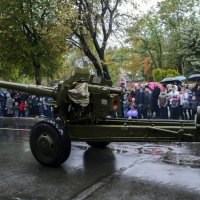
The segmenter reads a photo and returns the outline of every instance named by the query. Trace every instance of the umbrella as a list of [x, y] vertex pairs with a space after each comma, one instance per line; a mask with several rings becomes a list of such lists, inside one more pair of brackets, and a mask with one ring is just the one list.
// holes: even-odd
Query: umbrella
[[188, 80], [191, 81], [200, 81], [200, 74], [193, 74], [189, 76]]
[[155, 85], [156, 83], [161, 90], [163, 89], [163, 88], [162, 84], [153, 82], [149, 82], [148, 84], [151, 90], [154, 90], [155, 89]]
[[170, 84], [171, 83], [175, 82], [175, 81], [180, 83], [181, 82], [187, 79], [185, 78], [187, 77], [181, 76], [175, 76], [177, 77], [172, 77], [164, 78], [160, 83]]
[[158, 86], [160, 89], [161, 90], [163, 90], [163, 88], [162, 84], [159, 83]]
[[178, 76], [173, 78], [175, 82], [176, 81], [181, 81], [181, 82], [187, 79], [186, 78], [185, 76]]
[[153, 90], [155, 86], [155, 83], [153, 82], [149, 82], [148, 84], [151, 90]]

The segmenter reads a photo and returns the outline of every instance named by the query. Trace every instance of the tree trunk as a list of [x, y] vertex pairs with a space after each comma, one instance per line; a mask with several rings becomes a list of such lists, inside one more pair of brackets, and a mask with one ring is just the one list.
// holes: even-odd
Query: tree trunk
[[159, 64], [159, 68], [163, 68], [163, 59], [162, 46], [160, 40], [158, 45], [159, 47], [159, 54], [158, 52], [159, 58], [158, 57]]
[[36, 66], [34, 66], [35, 72], [35, 79], [36, 85], [41, 85], [41, 81], [40, 68], [41, 68], [40, 64]]
[[35, 79], [36, 85], [41, 85], [41, 72], [40, 74], [41, 70], [41, 65], [39, 61], [39, 58], [38, 60], [34, 54], [33, 56], [33, 63], [35, 75]]
[[178, 70], [179, 74], [182, 74], [182, 68], [181, 64], [179, 64], [175, 67], [177, 67], [177, 72]]
[[155, 70], [157, 67], [156, 62], [150, 49], [149, 48], [147, 49], [153, 63], [154, 67]]
[[111, 80], [111, 78], [108, 71], [108, 68], [107, 64], [102, 64], [103, 74], [104, 79], [107, 80]]
[[[102, 77], [103, 76], [102, 72], [101, 67], [97, 62], [92, 62], [95, 68], [97, 75], [98, 76]], [[90, 60], [92, 61], [91, 58]]]

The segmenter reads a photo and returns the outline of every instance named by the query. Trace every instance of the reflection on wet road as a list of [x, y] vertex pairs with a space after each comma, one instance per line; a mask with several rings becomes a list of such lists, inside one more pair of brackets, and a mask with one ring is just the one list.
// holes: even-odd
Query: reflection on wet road
[[37, 163], [31, 154], [28, 140], [31, 127], [38, 120], [28, 119], [6, 119], [0, 118], [0, 199], [6, 200], [14, 199], [25, 200], [32, 199], [36, 200], [57, 199], [78, 199], [76, 200], [85, 199], [135, 199], [139, 200], [148, 199], [153, 200], [162, 199], [166, 200], [189, 199], [200, 200], [200, 143], [183, 143], [179, 144], [173, 143], [111, 143], [108, 148], [102, 150], [90, 148], [85, 142], [72, 142], [72, 151], [69, 159], [60, 168], [50, 168], [44, 167]]

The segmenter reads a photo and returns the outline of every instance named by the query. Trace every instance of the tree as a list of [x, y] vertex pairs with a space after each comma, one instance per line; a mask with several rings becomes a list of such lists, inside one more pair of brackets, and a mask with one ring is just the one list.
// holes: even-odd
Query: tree
[[0, 46], [1, 50], [0, 55], [0, 66], [3, 71], [6, 68], [18, 68], [19, 75], [27, 75], [30, 77], [34, 77], [37, 85], [41, 84], [42, 76], [53, 76], [61, 63], [63, 54], [66, 50], [65, 39], [62, 32], [66, 32], [66, 28], [60, 26], [62, 25], [56, 19], [57, 1], [43, 0], [36, 1], [32, 0], [9, 0], [11, 1], [1, 0], [0, 3]]
[[159, 82], [162, 80], [167, 77], [175, 77], [179, 75], [181, 75], [175, 70], [170, 69], [166, 69], [156, 68], [158, 69], [154, 69], [153, 72], [152, 71], [154, 81]]
[[[192, 24], [188, 25], [187, 29], [186, 29], [182, 38], [183, 47], [182, 48], [179, 52], [183, 57], [184, 59], [184, 73], [188, 75], [191, 74], [196, 73], [200, 73], [200, 27], [199, 23], [190, 23]], [[192, 19], [191, 20], [192, 22]]]
[[[118, 6], [122, 3], [122, 0], [97, 0], [93, 1], [85, 0], [87, 1], [79, 0], [72, 0], [67, 2], [67, 4], [71, 3], [73, 10], [73, 17], [66, 19], [66, 26], [69, 26], [71, 30], [71, 36], [67, 38], [71, 44], [79, 48], [89, 59], [93, 64], [96, 70], [98, 76], [102, 76], [106, 79], [110, 80], [111, 78], [108, 71], [108, 66], [106, 62], [105, 54], [107, 43], [108, 45], [108, 40], [112, 33], [114, 25], [116, 24], [120, 14], [118, 10]], [[64, 3], [66, 5], [64, 0], [63, 4]]]
[[130, 79], [137, 78], [136, 74], [138, 74], [139, 69], [142, 68], [143, 68], [143, 60], [139, 54], [135, 53], [134, 53], [133, 49], [129, 48], [121, 47], [119, 48], [115, 47], [111, 48], [111, 47], [106, 50], [106, 62], [109, 66], [109, 71], [112, 78], [113, 83], [117, 83], [115, 82], [119, 81], [120, 77], [122, 71], [126, 72], [126, 75], [128, 75]]
[[128, 29], [128, 31], [132, 45], [136, 52], [140, 53], [143, 58], [150, 57], [152, 62], [151, 68], [159, 68], [157, 67], [163, 68], [163, 46], [164, 36], [162, 28], [162, 24], [160, 21], [158, 16], [151, 11], [146, 14], [142, 16], [138, 19], [135, 19], [131, 28]]
[[151, 65], [152, 65], [152, 61], [150, 57], [148, 57], [144, 59], [144, 76], [148, 78], [151, 78], [152, 74]]
[[184, 55], [179, 53], [183, 46], [182, 39], [189, 22], [189, 24], [191, 23], [190, 18], [191, 20], [191, 16], [195, 16], [197, 14], [197, 10], [196, 7], [200, 5], [198, 0], [165, 0], [158, 3], [158, 15], [161, 20], [162, 20], [164, 28], [165, 28], [165, 36], [166, 40], [165, 53], [167, 62], [166, 66], [171, 66], [178, 70], [180, 74], [182, 74], [184, 70]]
[[158, 69], [154, 69], [153, 72], [152, 71], [154, 81], [159, 82], [166, 77], [166, 71], [160, 68], [156, 68]]
[[[186, 45], [184, 40], [186, 32], [189, 26], [196, 27], [200, 23], [199, 18], [200, 17], [198, 12], [199, 4], [199, 0], [163, 0], [158, 3], [157, 10], [152, 10], [138, 18], [133, 21], [133, 25], [128, 30], [130, 41], [134, 50], [140, 54], [143, 58], [150, 57], [152, 62], [151, 70], [159, 67], [164, 69], [169, 68], [176, 69], [181, 74], [184, 72], [186, 72], [185, 67], [187, 67], [186, 63], [187, 51], [188, 46]], [[196, 65], [198, 66], [197, 62], [195, 61]]]

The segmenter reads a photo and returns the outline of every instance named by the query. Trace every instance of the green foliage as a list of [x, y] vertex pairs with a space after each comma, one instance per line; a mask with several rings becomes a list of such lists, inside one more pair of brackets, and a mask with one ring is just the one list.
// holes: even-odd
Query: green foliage
[[31, 78], [35, 78], [36, 83], [40, 84], [42, 80], [42, 77], [53, 77], [56, 73], [57, 70], [62, 63], [63, 57], [63, 53], [66, 52], [66, 44], [63, 30], [61, 25], [58, 27], [59, 23], [56, 23], [57, 5], [57, 1], [44, 0], [40, 1], [26, 0], [9, 0], [11, 1], [1, 0], [0, 3], [0, 11], [1, 15], [0, 20], [0, 50], [1, 48], [0, 57], [0, 65], [2, 73], [6, 74], [6, 68], [11, 70], [13, 67], [18, 69], [18, 73], [19, 77], [23, 75]]
[[[127, 20], [127, 22], [119, 20], [122, 16], [118, 8], [125, 1], [119, 0], [113, 0], [109, 1], [105, 0], [86, 1], [42, 0], [37, 1], [31, 0], [0, 0], [0, 70], [1, 78], [6, 80], [19, 81], [30, 79], [31, 81], [35, 79], [36, 83], [40, 84], [43, 78], [46, 80], [51, 80], [58, 77], [65, 77], [71, 69], [76, 65], [75, 61], [86, 56], [90, 62], [89, 67], [94, 66], [99, 75], [104, 75], [109, 69], [113, 82], [117, 81], [121, 68], [135, 75], [138, 71], [143, 70], [145, 76], [151, 76], [152, 69], [158, 69], [158, 71], [154, 71], [154, 79], [160, 79], [171, 76], [176, 76], [178, 72], [187, 75], [193, 73], [200, 73], [200, 25], [199, 0], [164, 0], [159, 2], [156, 10], [152, 10], [145, 14], [138, 17], [132, 17], [133, 21]], [[117, 36], [115, 29], [120, 30], [121, 23], [125, 23], [127, 26], [132, 25], [128, 29], [129, 41], [132, 47], [106, 49], [109, 42], [109, 38], [113, 32]], [[69, 50], [69, 44], [80, 50], [79, 56], [67, 56]], [[163, 70], [169, 67], [174, 70]], [[148, 62], [144, 63], [149, 58]]]
[[[177, 70], [181, 74], [185, 73], [186, 76], [190, 72], [199, 72], [200, 63], [199, 62], [199, 35], [200, 13], [198, 12], [199, 8], [199, 0], [163, 0], [158, 3], [157, 10], [153, 10], [142, 16], [134, 20], [132, 26], [128, 29], [129, 37], [131, 43], [136, 52], [140, 54], [141, 57], [149, 56], [152, 61], [152, 66], [154, 69], [159, 67], [164, 69], [169, 66], [173, 69]], [[191, 45], [195, 40], [195, 43], [192, 47]], [[190, 30], [187, 29], [190, 27]]]
[[196, 73], [200, 73], [200, 27], [199, 23], [196, 22], [196, 26], [193, 26], [189, 25], [185, 31], [185, 32], [182, 38], [183, 47], [179, 51], [179, 52], [184, 58], [184, 65], [185, 65], [184, 69], [184, 73], [187, 75], [193, 74]]
[[168, 77], [174, 77], [179, 76], [179, 73], [175, 70], [170, 69], [166, 69], [156, 68], [158, 69], [154, 69], [152, 73], [153, 74], [153, 78], [155, 82], [159, 82], [165, 78]]
[[140, 18], [135, 20], [133, 25], [128, 31], [130, 37], [130, 41], [131, 41], [134, 48], [137, 53], [140, 53], [143, 58], [143, 61], [146, 57], [150, 57], [152, 61], [152, 67], [154, 68], [163, 67], [163, 58], [162, 60], [163, 55], [163, 51], [164, 35], [163, 31], [162, 24], [158, 16], [153, 14], [153, 12], [150, 12]]
[[154, 69], [152, 73], [154, 81], [159, 82], [164, 78], [166, 77], [166, 70], [160, 69], [162, 68], [156, 68], [158, 69]]
[[166, 77], [172, 77], [179, 76], [180, 75], [178, 71], [170, 69], [165, 70], [166, 72]]
[[118, 84], [120, 77], [120, 71], [118, 66], [116, 66], [110, 65], [109, 67], [109, 71], [113, 84], [116, 85]]

